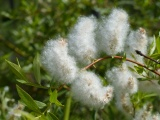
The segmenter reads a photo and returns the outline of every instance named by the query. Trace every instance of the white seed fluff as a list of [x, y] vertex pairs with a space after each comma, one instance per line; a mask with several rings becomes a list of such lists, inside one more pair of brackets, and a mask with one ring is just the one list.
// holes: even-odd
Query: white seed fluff
[[77, 78], [76, 81], [74, 81], [71, 87], [71, 90], [75, 99], [83, 104], [84, 104], [90, 107], [96, 108], [96, 109], [104, 107], [105, 104], [109, 103], [113, 96], [113, 87], [111, 86], [103, 87], [101, 83], [99, 78], [94, 73], [85, 71], [82, 71]]
[[126, 41], [125, 49], [126, 55], [127, 53], [127, 58], [131, 58], [133, 59], [132, 55], [133, 56], [134, 56], [137, 61], [143, 63], [143, 57], [137, 54], [136, 54], [135, 50], [139, 50], [140, 51], [144, 54], [147, 54], [147, 46], [148, 42], [146, 34], [146, 31], [142, 28], [140, 28], [136, 31], [131, 31]]
[[78, 21], [71, 33], [70, 33], [68, 37], [69, 39], [69, 50], [70, 54], [74, 56], [75, 57], [77, 62], [83, 65], [87, 65], [88, 64], [94, 59], [95, 59], [97, 53], [95, 39], [95, 31], [94, 33], [96, 26], [96, 20], [92, 17], [80, 17], [78, 20]]
[[147, 105], [143, 106], [143, 108], [139, 110], [137, 110], [135, 114], [135, 118], [132, 120], [154, 120], [152, 117], [151, 111], [149, 111], [147, 110], [147, 106], [145, 106]]
[[102, 24], [100, 24], [99, 29], [97, 33], [97, 39], [98, 48], [102, 51], [109, 55], [114, 55], [118, 53], [118, 52], [122, 52], [124, 49], [124, 45], [125, 39], [128, 33], [129, 28], [128, 19], [128, 15], [124, 10], [120, 9], [114, 9], [109, 16], [108, 19], [104, 20]]
[[128, 93], [124, 93], [120, 92], [118, 93], [116, 93], [116, 102], [117, 108], [123, 112], [127, 115], [128, 115], [128, 117], [132, 115], [133, 115], [134, 109], [133, 111], [133, 106], [130, 99], [130, 95]]
[[74, 59], [68, 55], [68, 47], [67, 49], [68, 44], [67, 43], [64, 39], [60, 38], [56, 40], [51, 40], [47, 42], [42, 53], [42, 63], [44, 66], [57, 81], [61, 83], [72, 83], [76, 76], [78, 71], [78, 68], [76, 67], [76, 63]]
[[114, 67], [109, 71], [106, 72], [106, 75], [108, 79], [114, 87], [115, 89], [115, 91], [127, 91], [127, 92], [132, 94], [133, 93], [137, 92], [138, 88], [138, 85], [137, 80], [130, 72], [127, 67], [125, 63], [122, 64], [122, 65], [118, 67]]

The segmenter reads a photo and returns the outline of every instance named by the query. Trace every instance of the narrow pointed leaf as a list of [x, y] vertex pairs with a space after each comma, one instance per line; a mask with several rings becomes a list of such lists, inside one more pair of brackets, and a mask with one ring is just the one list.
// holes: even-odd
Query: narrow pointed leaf
[[50, 112], [48, 112], [47, 115], [48, 119], [59, 120], [57, 116]]
[[55, 103], [58, 107], [59, 106], [63, 107], [65, 105], [62, 105], [57, 99]]
[[17, 85], [16, 85], [18, 93], [22, 101], [24, 102], [27, 107], [37, 113], [41, 114], [40, 110], [36, 103], [30, 95]]
[[152, 93], [154, 94], [149, 94], [144, 96], [143, 98], [148, 98], [157, 96], [157, 94], [156, 94]]
[[48, 87], [42, 86], [38, 84], [33, 83], [24, 81], [25, 80], [17, 79], [16, 79], [18, 82], [26, 85], [32, 86], [38, 88], [48, 89]]
[[26, 76], [22, 69], [17, 65], [11, 62], [6, 60], [7, 63], [14, 74], [18, 77], [19, 77], [19, 79], [23, 80], [28, 81]]
[[17, 63], [20, 68], [21, 68], [18, 58], [16, 58]]
[[16, 79], [19, 83], [25, 84], [29, 83], [27, 81], [20, 79]]
[[156, 40], [156, 47], [159, 54], [160, 52], [160, 38], [159, 36]]
[[156, 48], [156, 40], [155, 35], [153, 41], [151, 44], [149, 50], [149, 55], [152, 55], [154, 52]]
[[33, 69], [35, 78], [38, 84], [40, 84], [41, 80], [40, 71], [40, 66], [39, 55], [38, 53], [34, 59], [33, 64]]
[[34, 100], [37, 105], [39, 108], [40, 109], [41, 109], [47, 106], [46, 105], [46, 104], [42, 102], [35, 100]]
[[124, 53], [122, 60], [123, 62], [126, 61], [126, 53]]

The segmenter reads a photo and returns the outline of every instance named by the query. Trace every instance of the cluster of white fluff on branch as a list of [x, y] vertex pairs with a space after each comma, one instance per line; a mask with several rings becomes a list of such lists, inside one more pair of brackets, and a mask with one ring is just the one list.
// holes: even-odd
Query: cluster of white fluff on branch
[[137, 92], [138, 88], [138, 82], [136, 78], [129, 70], [127, 66], [130, 65], [124, 63], [120, 66], [114, 67], [110, 70], [106, 71], [106, 76], [110, 85], [106, 86], [103, 86], [98, 76], [95, 73], [84, 70], [79, 69], [90, 63], [95, 59], [100, 56], [100, 52], [104, 52], [108, 55], [115, 55], [121, 52], [126, 52], [127, 57], [138, 60], [143, 63], [143, 60], [141, 56], [136, 55], [135, 50], [141, 51], [146, 55], [148, 41], [145, 30], [141, 28], [136, 31], [132, 31], [129, 27], [128, 18], [128, 14], [124, 10], [120, 9], [113, 9], [110, 15], [105, 19], [103, 19], [103, 22], [98, 22], [93, 16], [89, 17], [80, 17], [76, 25], [69, 34], [67, 39], [58, 38], [48, 41], [42, 53], [42, 63], [44, 66], [57, 81], [63, 84], [70, 84], [72, 93], [74, 98], [84, 104], [97, 109], [99, 108], [103, 108], [105, 104], [109, 103], [113, 97], [114, 93], [117, 101], [117, 107], [121, 110], [127, 113], [133, 114], [133, 109], [132, 104], [130, 100], [130, 95]]
[[59, 82], [63, 84], [71, 84], [71, 90], [73, 94], [73, 97], [81, 102], [86, 105], [90, 106], [94, 108], [101, 108], [112, 99], [113, 93], [113, 87], [111, 86], [103, 87], [97, 75], [92, 72], [84, 71], [80, 71], [78, 67], [76, 65], [75, 59], [68, 54], [68, 43], [64, 39], [60, 38], [56, 40], [52, 40], [48, 41], [43, 51], [42, 56], [42, 63], [55, 79]]

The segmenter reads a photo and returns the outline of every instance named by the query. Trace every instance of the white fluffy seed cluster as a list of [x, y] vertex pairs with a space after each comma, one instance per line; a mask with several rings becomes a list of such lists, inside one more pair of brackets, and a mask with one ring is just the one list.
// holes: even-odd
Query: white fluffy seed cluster
[[129, 58], [136, 59], [136, 61], [143, 63], [143, 57], [140, 57], [142, 56], [136, 54], [135, 50], [141, 51], [143, 54], [147, 54], [147, 48], [148, 42], [146, 34], [146, 31], [142, 28], [140, 28], [136, 31], [131, 31], [127, 39], [125, 47], [125, 51], [128, 59]]
[[81, 64], [84, 65], [86, 65], [90, 63], [91, 61], [92, 60], [96, 58], [97, 54], [95, 39], [95, 33], [96, 23], [96, 19], [93, 17], [80, 17], [77, 23], [70, 34], [68, 35], [69, 43], [69, 51], [71, 55], [75, 56], [76, 61]]
[[114, 9], [109, 16], [108, 19], [104, 20], [104, 22], [99, 25], [98, 34], [97, 36], [98, 40], [98, 48], [102, 51], [109, 55], [114, 55], [118, 53], [123, 51], [124, 50], [124, 46], [125, 40], [129, 30], [128, 15], [124, 10], [120, 9]]
[[124, 62], [122, 65], [117, 67], [113, 67], [111, 70], [106, 72], [106, 75], [108, 79], [112, 84], [115, 88], [115, 92], [125, 92], [133, 94], [133, 93], [137, 92], [138, 88], [137, 80], [131, 73], [128, 69], [126, 64]]
[[146, 105], [144, 105], [142, 109], [138, 110], [135, 114], [135, 118], [132, 120], [160, 120], [160, 114], [159, 113], [155, 114], [152, 114], [152, 111], [149, 109], [148, 111], [148, 106]]
[[138, 90], [138, 83], [137, 79], [133, 76], [127, 67], [127, 66], [124, 62], [121, 66], [115, 67], [114, 67], [110, 70], [106, 72], [106, 78], [107, 76], [109, 83], [110, 81], [113, 86], [115, 90], [115, 95], [116, 103], [117, 107], [127, 115], [133, 115], [133, 108], [132, 104], [130, 100], [130, 95], [136, 93]]
[[83, 71], [79, 71], [79, 69], [76, 65], [75, 59], [68, 54], [68, 45], [67, 41], [61, 38], [57, 39], [48, 41], [42, 53], [42, 59], [41, 57], [42, 63], [45, 67], [50, 73], [58, 82], [67, 84], [71, 84], [72, 92], [75, 99], [79, 101], [83, 104], [87, 105], [96, 109], [105, 107], [104, 106], [104, 105], [110, 102], [113, 96], [113, 87], [110, 86], [104, 87], [102, 85], [99, 78], [92, 72]]
[[42, 63], [44, 66], [57, 81], [63, 84], [70, 84], [72, 93], [74, 98], [81, 103], [94, 108], [103, 108], [106, 104], [110, 102], [113, 97], [113, 90], [114, 90], [117, 107], [126, 113], [133, 114], [132, 104], [130, 100], [130, 95], [136, 93], [138, 88], [138, 83], [136, 77], [132, 75], [127, 66], [128, 64], [123, 63], [122, 66], [114, 67], [106, 72], [107, 79], [110, 85], [106, 86], [102, 85], [99, 78], [95, 73], [87, 71], [81, 71], [80, 67], [84, 66], [90, 63], [99, 56], [102, 52], [108, 55], [115, 55], [121, 52], [126, 52], [127, 56], [128, 57], [133, 59], [132, 55], [135, 56], [136, 60], [143, 63], [143, 60], [141, 56], [136, 55], [135, 50], [139, 50], [144, 54], [146, 54], [147, 46], [147, 38], [145, 30], [141, 28], [136, 31], [131, 31], [129, 27], [128, 19], [128, 15], [124, 10], [120, 9], [114, 9], [111, 13], [107, 19], [103, 19], [103, 22], [98, 22], [93, 16], [89, 17], [80, 17], [77, 23], [69, 34], [66, 40], [60, 38], [53, 40], [48, 41], [42, 53]]
[[55, 79], [58, 79], [58, 82], [63, 83], [72, 83], [74, 80], [77, 74], [78, 70], [75, 60], [70, 56], [68, 54], [68, 44], [66, 40], [61, 38], [60, 38], [56, 40], [52, 40], [48, 41], [42, 53], [42, 63], [45, 67]]
[[130, 97], [129, 93], [121, 92], [120, 93], [115, 95], [116, 102], [117, 108], [123, 112], [123, 113], [127, 115], [127, 117], [129, 117], [134, 114], [134, 111], [132, 103], [130, 99]]
[[109, 103], [113, 96], [113, 87], [111, 86], [103, 87], [100, 81], [100, 80], [97, 75], [92, 72], [84, 71], [81, 71], [77, 77], [76, 81], [74, 81], [71, 87], [72, 87], [72, 89], [73, 97], [88, 106], [91, 106], [95, 108], [101, 108], [107, 103]]

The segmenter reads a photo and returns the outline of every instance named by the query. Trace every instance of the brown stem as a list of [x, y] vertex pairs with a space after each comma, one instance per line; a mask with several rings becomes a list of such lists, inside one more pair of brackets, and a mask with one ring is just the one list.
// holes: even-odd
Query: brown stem
[[[89, 68], [95, 64], [103, 60], [110, 58], [123, 59], [123, 57], [121, 56], [106, 56], [102, 58], [100, 58], [98, 59], [87, 66], [82, 69], [85, 70]], [[159, 77], [160, 75], [160, 73], [156, 72], [158, 71], [153, 70], [142, 64], [133, 60], [126, 58], [126, 61], [131, 62], [140, 66], [158, 75]]]
[[157, 61], [153, 59], [152, 58], [145, 55], [140, 51], [136, 50], [135, 51], [138, 55], [143, 56], [143, 57], [148, 59], [158, 64], [160, 64], [160, 62]]

